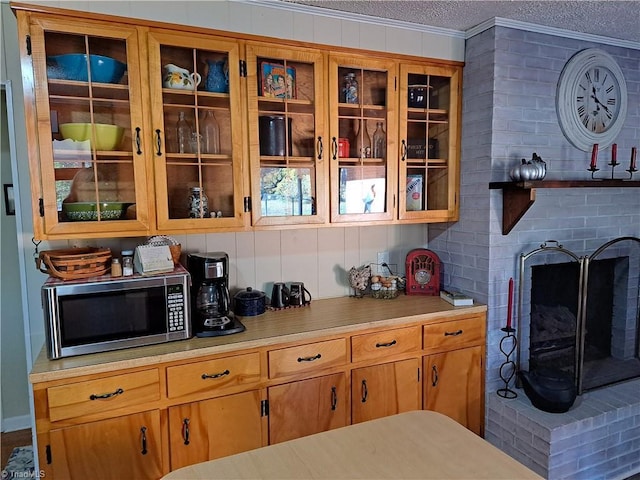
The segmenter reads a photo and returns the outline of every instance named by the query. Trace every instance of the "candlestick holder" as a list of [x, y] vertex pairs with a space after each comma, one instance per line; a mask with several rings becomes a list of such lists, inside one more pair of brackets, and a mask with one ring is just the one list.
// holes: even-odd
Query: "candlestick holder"
[[517, 397], [517, 393], [513, 390], [509, 388], [509, 384], [515, 375], [516, 371], [516, 366], [513, 360], [511, 360], [511, 356], [517, 348], [517, 340], [514, 334], [516, 330], [509, 326], [500, 329], [506, 333], [501, 340], [499, 346], [500, 350], [506, 358], [504, 362], [501, 365], [499, 371], [499, 375], [505, 385], [504, 387], [497, 390], [497, 395], [503, 398], [509, 399], [513, 399]]
[[591, 172], [592, 180], [632, 180], [634, 174], [638, 169], [632, 165], [627, 169], [625, 171], [629, 173], [629, 178], [615, 178], [615, 168], [621, 164], [617, 160], [612, 158], [612, 160], [608, 164], [611, 168], [611, 174], [610, 178], [598, 177], [595, 176], [595, 172], [601, 170], [594, 165], [591, 165], [587, 170]]

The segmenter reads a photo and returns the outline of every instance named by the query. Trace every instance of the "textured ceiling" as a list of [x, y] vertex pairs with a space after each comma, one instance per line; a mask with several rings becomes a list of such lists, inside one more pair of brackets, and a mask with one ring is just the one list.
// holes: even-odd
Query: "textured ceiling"
[[479, 0], [463, 1], [451, 0], [447, 1], [433, 0], [362, 0], [350, 1], [338, 0], [284, 0], [294, 3], [359, 14], [463, 31], [467, 30], [495, 17], [525, 22], [539, 25], [640, 43], [640, 0], [625, 1], [597, 0], [560, 1], [556, 0], [538, 1], [515, 0], [509, 1], [487, 1]]

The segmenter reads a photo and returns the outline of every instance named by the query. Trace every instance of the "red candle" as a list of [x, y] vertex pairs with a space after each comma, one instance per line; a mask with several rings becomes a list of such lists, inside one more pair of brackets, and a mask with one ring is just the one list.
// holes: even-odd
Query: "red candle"
[[507, 320], [506, 329], [510, 329], [512, 325], [512, 311], [513, 291], [514, 285], [513, 278], [509, 278], [509, 296], [508, 301]]
[[598, 150], [598, 144], [594, 144], [593, 147], [591, 160], [590, 167], [593, 169], [595, 169], [597, 160]]
[[612, 146], [611, 162], [614, 166], [616, 164], [617, 154], [617, 144], [614, 143]]
[[636, 147], [632, 147], [631, 152], [630, 169], [631, 171], [635, 171], [636, 167], [636, 161], [637, 149]]

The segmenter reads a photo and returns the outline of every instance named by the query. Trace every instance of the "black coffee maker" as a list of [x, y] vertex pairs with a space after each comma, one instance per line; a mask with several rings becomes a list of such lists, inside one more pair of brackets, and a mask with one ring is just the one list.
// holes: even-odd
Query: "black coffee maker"
[[223, 252], [210, 252], [208, 253], [195, 253], [187, 255], [187, 267], [192, 277], [191, 296], [191, 315], [193, 331], [197, 337], [206, 337], [224, 335], [245, 331], [244, 325], [236, 319], [231, 311], [231, 307], [228, 284], [228, 274], [229, 262], [228, 255]]

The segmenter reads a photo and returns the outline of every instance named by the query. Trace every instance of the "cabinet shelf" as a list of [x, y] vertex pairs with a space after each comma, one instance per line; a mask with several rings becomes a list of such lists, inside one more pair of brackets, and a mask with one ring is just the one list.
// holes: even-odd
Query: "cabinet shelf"
[[507, 235], [535, 202], [537, 188], [604, 188], [611, 187], [615, 188], [630, 187], [640, 187], [640, 181], [629, 181], [614, 179], [607, 179], [603, 180], [542, 180], [519, 182], [490, 182], [489, 189], [499, 189], [503, 190], [503, 220], [502, 231], [503, 235]]

